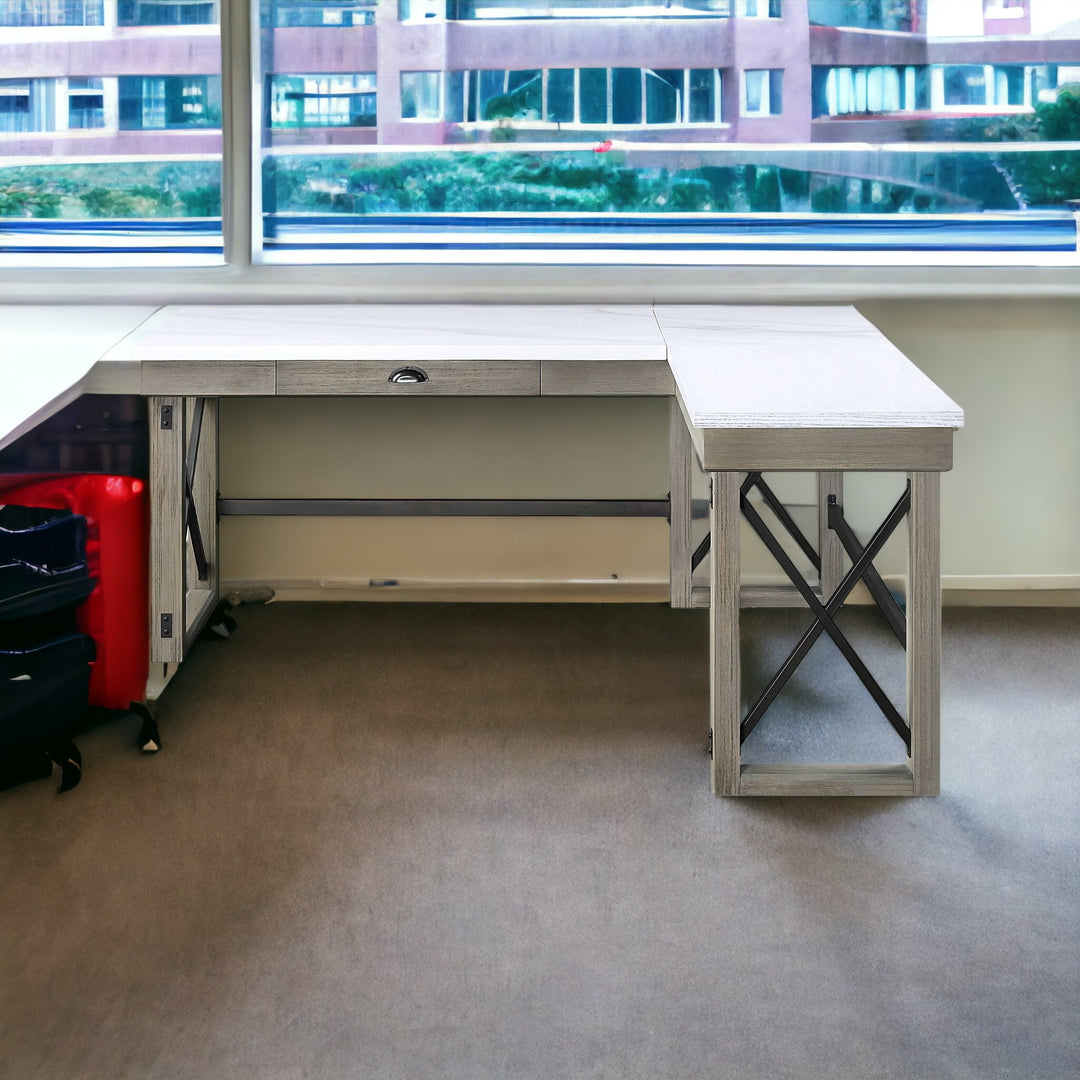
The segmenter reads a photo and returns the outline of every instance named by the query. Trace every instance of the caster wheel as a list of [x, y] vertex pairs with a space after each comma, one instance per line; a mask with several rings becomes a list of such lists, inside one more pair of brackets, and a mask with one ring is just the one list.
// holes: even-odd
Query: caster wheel
[[161, 742], [157, 725], [155, 720], [146, 706], [133, 703], [130, 710], [142, 719], [142, 723], [138, 739], [138, 747], [144, 753], [156, 753], [160, 748]]
[[228, 601], [220, 601], [203, 630], [202, 637], [211, 639], [226, 640], [236, 631], [237, 623], [230, 613], [232, 606]]
[[63, 793], [77, 786], [82, 776], [82, 760], [80, 752], [72, 742], [67, 742], [52, 748], [49, 752], [49, 759], [61, 770], [61, 780], [57, 793]]

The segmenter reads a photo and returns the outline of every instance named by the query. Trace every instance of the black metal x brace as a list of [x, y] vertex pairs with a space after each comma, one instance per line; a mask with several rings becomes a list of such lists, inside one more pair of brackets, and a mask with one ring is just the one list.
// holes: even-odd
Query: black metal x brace
[[208, 580], [208, 563], [202, 538], [195, 501], [192, 494], [205, 404], [205, 398], [199, 397], [195, 402], [190, 439], [188, 446], [184, 474], [185, 520], [191, 543], [199, 581]]
[[[745, 739], [780, 692], [823, 631], [827, 632], [849, 663], [904, 743], [910, 749], [910, 729], [836, 624], [833, 618], [855, 585], [864, 577], [874, 558], [907, 512], [910, 504], [910, 482], [901, 497], [827, 602], [823, 605], [786, 552], [769, 530], [747, 498], [748, 485], [744, 484], [740, 496], [741, 511], [788, 576], [816, 618], [787, 659], [751, 708], [741, 723], [741, 740]], [[747, 479], [753, 487], [758, 479], [752, 472]]]
[[[905, 614], [872, 565], [869, 565], [863, 577], [863, 581], [901, 645], [905, 647], [907, 643]], [[835, 495], [828, 495], [828, 524], [830, 529], [835, 532], [853, 563], [862, 555], [863, 548], [845, 518]]]
[[[910, 508], [910, 483], [864, 549], [845, 519], [834, 495], [828, 498], [828, 524], [841, 541], [853, 564], [831, 597], [823, 604], [750, 503], [748, 495], [755, 487], [788, 533], [820, 573], [820, 557], [758, 472], [750, 472], [740, 487], [740, 506], [743, 514], [788, 576], [816, 618], [774, 677], [751, 707], [741, 725], [741, 740], [745, 740], [783, 688], [823, 631], [828, 633], [909, 750], [911, 737], [908, 726], [837, 625], [833, 617], [857, 583], [863, 580], [901, 644], [906, 645], [906, 618], [871, 563]], [[711, 547], [711, 536], [707, 535], [692, 555], [691, 566], [696, 569]]]
[[[821, 567], [819, 554], [801, 531], [783, 504], [764, 480], [760, 472], [751, 472], [740, 487], [740, 499], [744, 499], [755, 486], [762, 495], [763, 499], [818, 572], [820, 573]], [[697, 569], [711, 547], [711, 534], [707, 534], [691, 556], [691, 572]]]

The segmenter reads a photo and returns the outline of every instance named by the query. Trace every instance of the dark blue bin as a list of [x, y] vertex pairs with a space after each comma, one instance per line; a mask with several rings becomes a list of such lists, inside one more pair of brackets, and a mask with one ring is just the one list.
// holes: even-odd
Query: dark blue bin
[[0, 621], [27, 618], [82, 602], [92, 591], [95, 583], [89, 574], [86, 555], [87, 523], [85, 517], [64, 510], [8, 505], [0, 508]]
[[67, 738], [86, 714], [91, 667], [96, 654], [93, 639], [83, 634], [69, 634], [32, 648], [0, 650], [0, 754], [48, 747], [58, 740]]

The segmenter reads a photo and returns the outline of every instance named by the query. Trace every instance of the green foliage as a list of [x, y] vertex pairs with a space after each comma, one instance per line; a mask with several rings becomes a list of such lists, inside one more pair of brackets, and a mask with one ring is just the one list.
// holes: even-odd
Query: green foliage
[[184, 207], [186, 216], [193, 217], [211, 217], [221, 215], [221, 193], [219, 185], [207, 185], [180, 193], [180, 200]]
[[816, 213], [836, 214], [844, 212], [846, 205], [846, 196], [843, 190], [836, 184], [829, 184], [812, 192], [810, 200], [811, 210]]
[[8, 187], [0, 186], [0, 217], [19, 217], [54, 218], [59, 216], [61, 199], [59, 195], [41, 190], [36, 186], [17, 187], [13, 186]]
[[100, 187], [95, 187], [84, 193], [80, 197], [90, 217], [101, 218], [127, 217], [135, 215], [136, 202], [129, 193]]
[[704, 180], [697, 178], [675, 180], [671, 185], [668, 203], [671, 211], [688, 212], [700, 212], [712, 210], [712, 206], [710, 185]]
[[806, 171], [783, 168], [779, 168], [778, 173], [778, 181], [785, 198], [803, 200], [809, 197], [811, 174]]
[[[189, 198], [201, 189], [218, 191], [220, 183], [220, 164], [210, 161], [155, 162], [136, 159], [124, 162], [0, 167], [0, 216], [29, 216], [47, 218], [145, 218], [182, 216], [191, 212], [180, 195], [186, 192]], [[212, 197], [194, 196], [197, 204], [213, 207], [211, 214], [219, 212], [221, 197], [218, 193]]]
[[1043, 139], [1057, 141], [1080, 141], [1080, 84], [1067, 84], [1059, 89], [1057, 100], [1051, 103], [1040, 103], [1036, 108], [1036, 116]]
[[[750, 200], [750, 209], [754, 212], [776, 213], [781, 210], [781, 195], [777, 169], [767, 166], [751, 166], [747, 168]], [[749, 180], [749, 174], [753, 174], [753, 180]]]
[[1030, 153], [1014, 153], [1001, 156], [1001, 170], [1009, 174], [1029, 205], [1042, 206], [1060, 206], [1071, 200], [1080, 199], [1080, 153], [1073, 151], [1034, 151]]

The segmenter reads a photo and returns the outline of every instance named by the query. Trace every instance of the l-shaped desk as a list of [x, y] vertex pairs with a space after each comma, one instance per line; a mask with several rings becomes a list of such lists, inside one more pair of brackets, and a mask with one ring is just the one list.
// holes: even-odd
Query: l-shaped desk
[[[673, 607], [710, 606], [712, 777], [717, 794], [934, 794], [938, 789], [940, 668], [939, 473], [952, 467], [952, 432], [963, 424], [963, 411], [851, 307], [435, 305], [333, 306], [236, 305], [147, 308], [0, 307], [0, 449], [82, 393], [131, 393], [146, 397], [149, 417], [151, 532], [150, 658], [160, 687], [180, 663], [218, 602], [217, 402], [227, 396], [661, 396], [670, 399], [670, 581]], [[821, 633], [830, 636], [909, 748], [904, 765], [750, 765], [739, 760], [742, 741]], [[790, 595], [809, 606], [815, 621], [762, 696], [744, 712], [739, 661], [740, 521], [745, 516], [792, 579]], [[886, 698], [832, 618], [859, 582], [865, 584], [907, 652], [907, 717]], [[842, 473], [873, 470], [907, 472], [905, 494], [864, 548], [842, 516]], [[761, 475], [771, 470], [817, 473], [820, 522], [815, 546], [802, 536]], [[873, 557], [906, 516], [909, 558], [906, 610], [901, 610], [873, 570]], [[818, 580], [807, 583], [754, 508], [755, 489], [813, 560]], [[710, 476], [710, 540], [691, 550], [693, 458]], [[709, 551], [710, 585], [694, 588], [690, 573]]]

